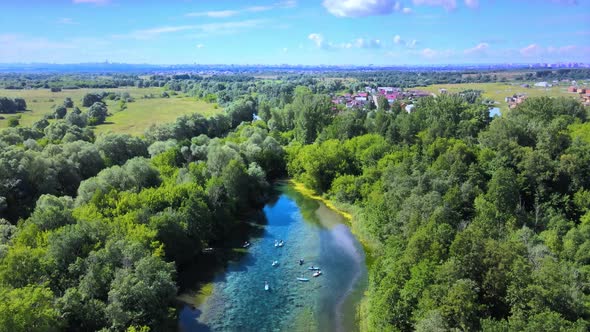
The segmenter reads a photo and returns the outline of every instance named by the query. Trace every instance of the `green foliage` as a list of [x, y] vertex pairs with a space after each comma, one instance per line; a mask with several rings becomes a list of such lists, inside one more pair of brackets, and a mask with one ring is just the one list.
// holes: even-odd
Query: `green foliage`
[[4, 113], [5, 114], [9, 114], [16, 113], [18, 110], [17, 104], [16, 104], [15, 100], [10, 99], [5, 97], [0, 97], [0, 114]]
[[88, 110], [87, 114], [91, 125], [96, 125], [104, 123], [105, 120], [108, 114], [108, 110], [105, 104], [101, 102], [95, 102]]
[[380, 95], [377, 99], [377, 109], [381, 111], [389, 111], [391, 108], [387, 99], [382, 95]]
[[51, 195], [42, 195], [38, 200], [34, 211], [28, 221], [36, 225], [41, 230], [51, 230], [65, 225], [74, 223], [75, 221], [71, 210], [73, 207], [73, 201], [69, 196], [58, 197]]
[[[101, 100], [132, 102], [130, 96], [115, 93], [87, 94], [83, 101], [87, 114], [74, 109], [61, 120], [40, 120], [31, 127], [10, 128], [0, 132], [0, 218], [0, 238], [0, 330], [23, 331], [174, 330], [175, 273], [199, 258], [203, 249], [225, 241], [240, 223], [244, 212], [262, 207], [268, 198], [269, 182], [287, 174], [319, 193], [355, 207], [354, 227], [374, 248], [363, 320], [369, 331], [446, 331], [450, 330], [523, 331], [580, 331], [588, 329], [590, 294], [587, 285], [590, 257], [590, 146], [583, 133], [587, 123], [587, 110], [574, 100], [557, 98], [532, 98], [492, 122], [477, 90], [419, 99], [411, 113], [404, 112], [398, 102], [390, 105], [380, 97], [377, 110], [347, 110], [333, 106], [329, 94], [349, 88], [356, 91], [365, 87], [364, 81], [318, 80], [308, 75], [286, 76], [279, 82], [238, 75], [203, 77], [188, 75], [131, 79], [113, 78], [119, 84], [166, 86], [169, 95], [180, 93], [222, 104], [227, 112], [207, 119], [197, 114], [179, 117], [175, 122], [151, 127], [143, 138], [109, 133], [95, 138], [90, 125], [104, 122], [108, 112]], [[462, 81], [460, 74], [414, 76], [394, 73], [371, 73], [371, 85], [404, 79], [412, 86], [425, 79]], [[27, 108], [21, 101], [0, 98], [0, 106], [15, 113]], [[347, 77], [368, 78], [367, 73], [346, 73]], [[264, 121], [252, 121], [256, 112]], [[67, 98], [64, 107], [73, 107]]]
[[25, 332], [59, 331], [65, 326], [59, 316], [59, 312], [53, 308], [53, 293], [45, 287], [36, 285], [31, 285], [22, 288], [8, 289], [0, 288], [0, 326], [4, 331]]
[[99, 137], [96, 141], [96, 145], [104, 161], [107, 166], [118, 165], [122, 165], [128, 160], [134, 157], [148, 157], [147, 145], [146, 142], [137, 137], [124, 134], [107, 134]]
[[67, 112], [66, 106], [60, 105], [55, 108], [54, 117], [57, 119], [62, 119], [66, 116]]
[[74, 126], [74, 125], [84, 129], [88, 123], [88, 119], [87, 114], [78, 113], [74, 111], [71, 112], [67, 114], [65, 119], [70, 125]]
[[96, 103], [102, 101], [102, 96], [98, 94], [92, 93], [88, 93], [83, 97], [82, 104], [83, 107], [90, 107]]
[[109, 303], [105, 311], [113, 329], [120, 330], [132, 325], [146, 325], [161, 329], [165, 326], [168, 318], [168, 312], [163, 310], [174, 298], [176, 294], [176, 287], [173, 279], [174, 275], [174, 269], [173, 265], [153, 256], [148, 256], [139, 260], [133, 268], [121, 269], [117, 272], [108, 295]]
[[27, 109], [27, 105], [25, 99], [21, 98], [15, 98], [14, 101], [15, 106], [17, 111], [26, 111]]
[[317, 192], [326, 193], [338, 201], [353, 204], [360, 209], [356, 224], [364, 235], [377, 244], [377, 256], [370, 272], [366, 321], [370, 330], [382, 331], [513, 330], [584, 330], [590, 317], [589, 292], [581, 281], [588, 276], [590, 215], [588, 202], [590, 146], [580, 140], [570, 140], [569, 130], [576, 130], [572, 123], [586, 122], [586, 113], [577, 102], [564, 99], [533, 98], [504, 116], [490, 122], [485, 106], [477, 104], [478, 92], [469, 91], [461, 95], [447, 95], [420, 100], [411, 114], [378, 111], [369, 114], [363, 126], [373, 135], [344, 134], [351, 125], [341, 120], [353, 114], [338, 115], [324, 131], [317, 142], [309, 145], [292, 144], [287, 148], [289, 174]]
[[8, 126], [11, 127], [16, 127], [20, 125], [20, 121], [19, 117], [13, 116], [8, 118]]
[[312, 94], [308, 88], [302, 87], [296, 87], [292, 107], [296, 110], [294, 124], [295, 122], [295, 136], [298, 141], [307, 144], [312, 143], [321, 132], [325, 126], [329, 124], [333, 115], [331, 99], [325, 95], [318, 95]]
[[66, 97], [64, 101], [63, 106], [67, 108], [72, 108], [74, 107], [74, 103], [72, 99], [70, 97]]
[[253, 116], [256, 112], [256, 106], [255, 102], [251, 97], [246, 99], [241, 99], [229, 105], [229, 106], [226, 110], [226, 112], [230, 118], [232, 127], [238, 126], [241, 122], [246, 121], [252, 121]]

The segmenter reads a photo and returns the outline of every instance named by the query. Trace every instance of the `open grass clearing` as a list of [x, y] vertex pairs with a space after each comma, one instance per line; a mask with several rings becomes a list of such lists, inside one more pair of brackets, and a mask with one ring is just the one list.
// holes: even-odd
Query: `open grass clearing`
[[[21, 126], [28, 126], [41, 119], [47, 114], [51, 114], [55, 106], [63, 104], [66, 97], [70, 97], [82, 111], [87, 111], [82, 106], [82, 98], [88, 93], [95, 93], [104, 91], [108, 92], [127, 93], [136, 100], [126, 104], [127, 108], [120, 112], [119, 101], [105, 100], [111, 116], [106, 119], [107, 123], [96, 127], [96, 134], [109, 131], [120, 133], [126, 133], [140, 135], [151, 125], [175, 121], [178, 116], [198, 112], [206, 116], [210, 116], [222, 111], [214, 105], [188, 97], [180, 96], [172, 96], [168, 98], [160, 98], [164, 88], [141, 88], [129, 87], [127, 88], [105, 89], [76, 89], [53, 92], [47, 89], [21, 90], [12, 90], [0, 89], [0, 96], [12, 98], [25, 98], [28, 111], [16, 114], [21, 116], [20, 122]], [[8, 118], [14, 114], [2, 114], [6, 118], [0, 121], [0, 128], [8, 128]], [[151, 95], [155, 98], [143, 98], [147, 95]]]
[[544, 88], [534, 87], [532, 82], [526, 82], [532, 86], [529, 88], [525, 88], [520, 85], [525, 83], [472, 83], [450, 84], [438, 84], [413, 88], [430, 92], [439, 95], [439, 89], [444, 88], [450, 93], [457, 93], [468, 89], [481, 90], [483, 91], [482, 96], [495, 101], [499, 103], [498, 106], [502, 111], [508, 110], [508, 105], [505, 101], [505, 97], [514, 95], [515, 94], [524, 94], [530, 97], [548, 96], [553, 97], [557, 97], [562, 96], [574, 98], [580, 98], [577, 94], [567, 92], [567, 86], [562, 85], [549, 88]]

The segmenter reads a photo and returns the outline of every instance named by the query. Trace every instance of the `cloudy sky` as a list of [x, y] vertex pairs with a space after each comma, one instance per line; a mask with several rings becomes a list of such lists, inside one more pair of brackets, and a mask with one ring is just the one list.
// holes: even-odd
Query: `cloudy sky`
[[261, 0], [241, 1], [171, 0], [165, 1], [143, 0], [1, 0], [2, 18], [0, 22], [0, 62], [35, 62], [68, 63], [107, 61], [133, 63], [174, 64], [202, 63], [207, 64], [371, 64], [380, 65], [403, 64], [568, 62], [590, 62], [590, 0], [315, 0]]

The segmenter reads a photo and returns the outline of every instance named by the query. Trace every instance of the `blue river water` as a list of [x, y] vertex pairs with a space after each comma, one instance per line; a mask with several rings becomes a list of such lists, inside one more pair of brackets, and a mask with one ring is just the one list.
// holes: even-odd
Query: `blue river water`
[[[368, 283], [364, 252], [361, 245], [351, 233], [342, 216], [326, 207], [323, 203], [302, 195], [287, 184], [277, 185], [278, 199], [266, 205], [263, 211], [267, 221], [262, 233], [250, 240], [251, 244], [246, 253], [236, 260], [228, 263], [225, 269], [214, 276], [212, 294], [197, 308], [187, 305], [180, 311], [179, 330], [188, 332], [199, 331], [358, 331], [356, 308]], [[320, 267], [323, 274], [314, 278], [308, 268], [312, 264]], [[274, 247], [275, 240], [284, 240], [284, 247]], [[308, 282], [297, 281], [298, 276], [308, 278]], [[270, 285], [269, 291], [264, 291], [265, 281]], [[278, 266], [271, 266], [274, 260], [279, 262]], [[300, 259], [306, 262], [302, 265], [298, 264]]]

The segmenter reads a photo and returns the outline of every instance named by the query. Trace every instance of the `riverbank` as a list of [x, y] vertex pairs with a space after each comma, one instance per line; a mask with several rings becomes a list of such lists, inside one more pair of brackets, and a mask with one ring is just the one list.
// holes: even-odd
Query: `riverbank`
[[352, 223], [353, 218], [353, 214], [338, 207], [330, 200], [318, 195], [312, 190], [306, 187], [303, 183], [291, 179], [287, 181], [299, 192], [304, 195], [316, 200], [320, 201], [326, 205], [327, 207], [343, 216], [348, 222]]
[[356, 211], [353, 211], [353, 206], [340, 204], [317, 194], [313, 190], [308, 188], [302, 183], [292, 179], [287, 180], [287, 182], [300, 193], [308, 197], [321, 202], [335, 212], [343, 216], [346, 220], [351, 229], [352, 232], [362, 245], [365, 252], [367, 265], [369, 269], [373, 261], [373, 253], [376, 248], [376, 244], [364, 234], [362, 228], [358, 223], [359, 217], [355, 218]]
[[[374, 261], [374, 253], [375, 245], [372, 245], [370, 240], [363, 233], [358, 223], [355, 223], [354, 212], [349, 211], [350, 206], [344, 207], [324, 197], [317, 194], [312, 190], [306, 187], [303, 183], [291, 179], [287, 182], [299, 192], [304, 195], [315, 200], [320, 201], [330, 209], [344, 217], [349, 225], [352, 232], [363, 247], [365, 254], [365, 263], [370, 274], [372, 264]], [[366, 293], [363, 293], [359, 302], [357, 305], [355, 314], [357, 318], [358, 326], [361, 332], [368, 331], [367, 324], [364, 318], [367, 314], [363, 314], [367, 311], [368, 306]]]

